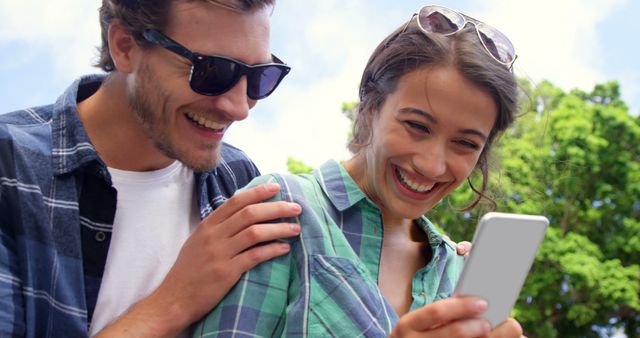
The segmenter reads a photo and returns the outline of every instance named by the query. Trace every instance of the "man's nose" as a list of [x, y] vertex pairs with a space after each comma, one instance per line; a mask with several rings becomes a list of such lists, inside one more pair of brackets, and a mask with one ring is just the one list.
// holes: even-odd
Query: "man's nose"
[[256, 104], [256, 100], [250, 99], [247, 95], [247, 76], [242, 76], [236, 84], [228, 91], [220, 95], [215, 97], [217, 109], [225, 114], [227, 119], [234, 121], [240, 121], [246, 119], [250, 109]]

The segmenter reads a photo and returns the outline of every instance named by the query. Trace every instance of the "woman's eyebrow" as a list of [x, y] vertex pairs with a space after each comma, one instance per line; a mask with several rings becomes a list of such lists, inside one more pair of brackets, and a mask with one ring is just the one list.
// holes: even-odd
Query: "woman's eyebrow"
[[416, 114], [422, 116], [431, 122], [437, 125], [438, 124], [438, 120], [432, 115], [427, 112], [417, 108], [411, 107], [406, 107], [399, 109], [399, 113], [402, 114]]
[[486, 141], [488, 138], [489, 137], [480, 131], [475, 129], [460, 129], [459, 131], [465, 134], [468, 134], [475, 135], [483, 139], [483, 141]]

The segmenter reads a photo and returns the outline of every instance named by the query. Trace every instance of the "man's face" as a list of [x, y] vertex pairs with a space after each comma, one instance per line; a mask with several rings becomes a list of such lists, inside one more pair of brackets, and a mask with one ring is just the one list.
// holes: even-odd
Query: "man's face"
[[[230, 90], [220, 96], [205, 96], [195, 93], [189, 86], [191, 64], [189, 60], [160, 47], [154, 47], [145, 51], [136, 65], [137, 72], [129, 78], [128, 87], [129, 105], [136, 114], [147, 135], [165, 156], [178, 160], [197, 171], [211, 170], [217, 164], [223, 135], [231, 124], [247, 117], [249, 109], [257, 102], [247, 97], [247, 81], [245, 76]], [[225, 56], [250, 64], [272, 62], [269, 47], [269, 8], [252, 13], [239, 13], [200, 1], [175, 1], [172, 6], [169, 22], [163, 33], [192, 51], [200, 54]]]

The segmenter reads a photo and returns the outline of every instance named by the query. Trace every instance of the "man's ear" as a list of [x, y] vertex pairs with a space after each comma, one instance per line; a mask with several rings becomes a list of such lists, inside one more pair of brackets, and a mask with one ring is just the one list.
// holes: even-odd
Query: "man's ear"
[[116, 20], [115, 20], [110, 24], [108, 32], [109, 48], [110, 54], [115, 66], [116, 70], [122, 73], [130, 73], [134, 71], [134, 67], [135, 61], [134, 57], [140, 48], [137, 43], [131, 32], [126, 29]]

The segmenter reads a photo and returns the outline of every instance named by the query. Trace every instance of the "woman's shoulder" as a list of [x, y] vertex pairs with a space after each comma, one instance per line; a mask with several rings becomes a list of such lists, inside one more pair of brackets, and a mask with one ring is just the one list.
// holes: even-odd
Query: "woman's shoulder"
[[280, 192], [271, 200], [280, 200], [292, 202], [300, 202], [314, 200], [317, 196], [319, 184], [312, 174], [284, 174], [274, 173], [260, 176], [255, 178], [248, 184], [246, 188], [250, 188], [264, 184], [277, 183], [280, 187]]

